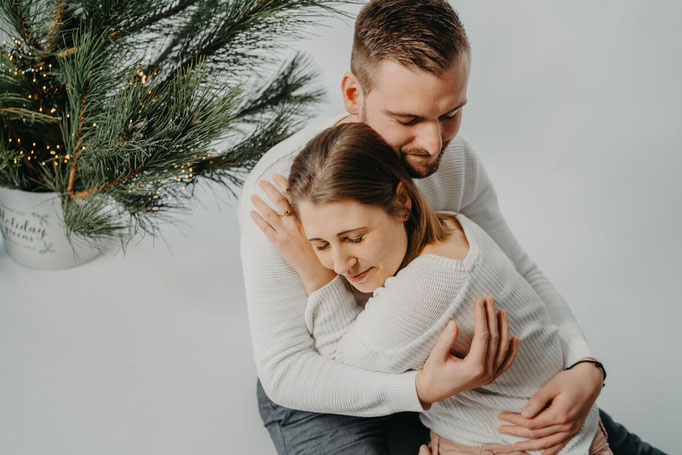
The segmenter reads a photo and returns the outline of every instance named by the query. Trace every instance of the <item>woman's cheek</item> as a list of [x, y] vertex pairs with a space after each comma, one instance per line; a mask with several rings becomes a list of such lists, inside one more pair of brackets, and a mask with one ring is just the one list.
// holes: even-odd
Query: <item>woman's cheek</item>
[[313, 247], [315, 249], [315, 253], [317, 256], [319, 260], [325, 268], [332, 269], [333, 271], [333, 264], [331, 260], [330, 261], [330, 256], [323, 251], [317, 250], [317, 248]]

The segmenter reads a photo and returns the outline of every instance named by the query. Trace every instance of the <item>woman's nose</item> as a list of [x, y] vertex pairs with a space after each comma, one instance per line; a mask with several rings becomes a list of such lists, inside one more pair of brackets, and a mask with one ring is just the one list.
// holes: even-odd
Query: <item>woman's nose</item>
[[354, 257], [350, 255], [345, 253], [342, 248], [338, 248], [334, 253], [334, 271], [338, 274], [345, 274], [354, 266], [357, 261]]

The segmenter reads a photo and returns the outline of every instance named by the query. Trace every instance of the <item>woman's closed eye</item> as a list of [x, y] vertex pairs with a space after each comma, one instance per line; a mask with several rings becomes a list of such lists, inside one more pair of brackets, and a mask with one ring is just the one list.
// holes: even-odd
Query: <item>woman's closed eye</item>
[[328, 243], [326, 243], [322, 244], [314, 245], [315, 249], [319, 251], [325, 250], [328, 246]]
[[[354, 244], [358, 244], [364, 240], [364, 235], [354, 238], [345, 238], [344, 240]], [[327, 248], [329, 244], [325, 243], [323, 244], [314, 245], [315, 249], [319, 251], [323, 251]]]

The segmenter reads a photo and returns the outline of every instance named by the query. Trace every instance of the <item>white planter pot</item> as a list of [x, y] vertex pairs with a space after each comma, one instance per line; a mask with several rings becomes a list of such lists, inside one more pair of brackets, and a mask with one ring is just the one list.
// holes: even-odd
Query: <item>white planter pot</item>
[[73, 235], [70, 243], [67, 238], [64, 227], [61, 202], [57, 193], [38, 193], [7, 189], [0, 187], [0, 230], [4, 238], [4, 245], [10, 257], [20, 264], [34, 269], [53, 270], [68, 268], [86, 263], [99, 255], [100, 251]]

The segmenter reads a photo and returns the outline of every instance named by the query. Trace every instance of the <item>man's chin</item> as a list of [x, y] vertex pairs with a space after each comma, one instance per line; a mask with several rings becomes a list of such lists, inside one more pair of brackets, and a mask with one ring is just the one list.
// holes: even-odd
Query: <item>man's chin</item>
[[407, 166], [408, 172], [412, 178], [418, 179], [430, 176], [438, 170], [442, 153], [434, 159], [428, 159], [422, 158], [412, 155], [403, 155], [403, 160]]

